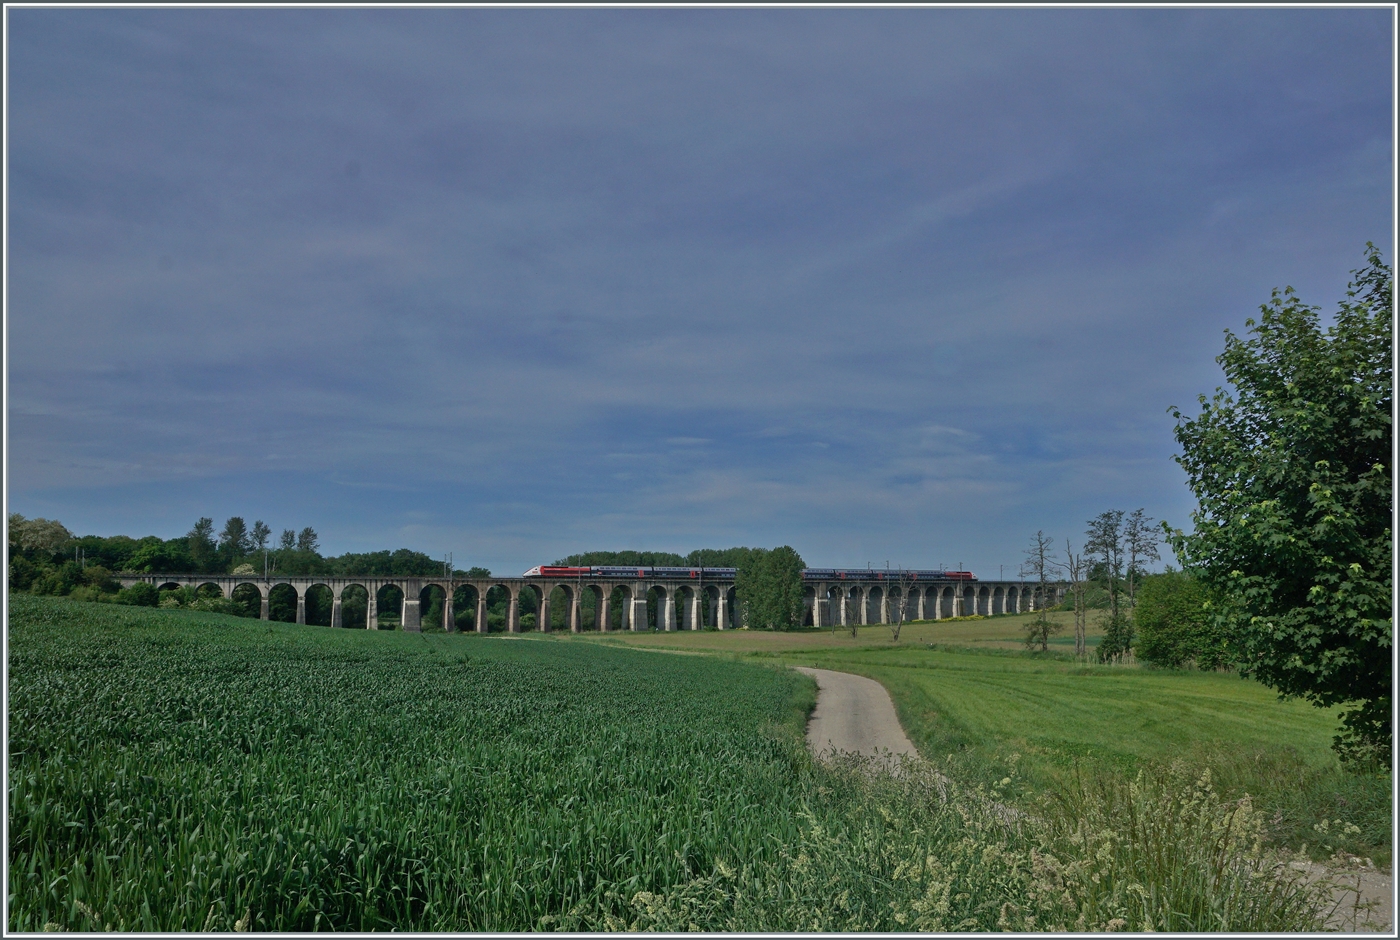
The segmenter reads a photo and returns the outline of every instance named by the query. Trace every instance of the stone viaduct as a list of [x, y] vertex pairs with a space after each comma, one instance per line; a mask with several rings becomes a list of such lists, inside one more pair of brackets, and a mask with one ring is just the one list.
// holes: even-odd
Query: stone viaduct
[[[178, 574], [117, 575], [124, 588], [142, 582], [165, 588], [214, 586], [226, 599], [245, 587], [259, 592], [261, 619], [268, 620], [272, 590], [284, 585], [296, 592], [296, 623], [305, 623], [307, 591], [318, 585], [332, 594], [331, 626], [342, 626], [342, 599], [347, 588], [361, 588], [367, 593], [366, 627], [377, 627], [379, 592], [390, 585], [402, 591], [399, 618], [403, 630], [420, 631], [424, 593], [435, 587], [444, 594], [442, 629], [456, 631], [454, 595], [462, 588], [472, 589], [476, 632], [487, 632], [487, 596], [494, 588], [508, 592], [507, 631], [521, 632], [520, 602], [523, 591], [533, 592], [541, 630], [550, 630], [554, 589], [561, 589], [568, 628], [575, 633], [582, 628], [584, 595], [593, 594], [596, 626], [604, 632], [615, 628], [610, 622], [613, 596], [621, 594], [621, 617], [616, 630], [648, 630], [648, 598], [656, 604], [658, 630], [733, 628], [734, 582], [652, 577], [641, 579], [560, 578], [535, 577], [466, 579], [435, 576], [274, 576]], [[1035, 582], [1000, 581], [870, 582], [825, 580], [804, 582], [805, 624], [819, 627], [891, 623], [903, 611], [903, 620], [939, 619], [976, 614], [989, 615], [1028, 611], [1061, 602], [1063, 587], [1051, 584], [1049, 596], [1042, 598]]]

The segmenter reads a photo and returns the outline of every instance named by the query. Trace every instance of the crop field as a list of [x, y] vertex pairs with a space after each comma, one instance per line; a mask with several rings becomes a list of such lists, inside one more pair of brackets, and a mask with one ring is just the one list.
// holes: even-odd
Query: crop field
[[[121, 607], [12, 595], [9, 630], [9, 924], [11, 931], [706, 929], [714, 930], [1107, 929], [1125, 924], [1163, 929], [1305, 929], [1317, 923], [1318, 900], [1301, 887], [1249, 876], [1267, 866], [1248, 846], [1260, 820], [1185, 777], [1157, 778], [1120, 795], [1138, 806], [1137, 818], [1176, 820], [1165, 828], [1115, 837], [1116, 813], [1011, 823], [992, 801], [1004, 794], [942, 783], [920, 768], [895, 777], [855, 765], [818, 766], [804, 749], [800, 730], [814, 697], [811, 681], [787, 669], [708, 656], [659, 656], [605, 644], [343, 630], [252, 621], [210, 613]], [[1181, 869], [1154, 870], [1146, 857], [1181, 859]], [[1152, 848], [1169, 829], [1179, 856]], [[1216, 838], [1226, 818], [1239, 838]], [[1060, 858], [1051, 884], [1043, 859]]]
[[905, 730], [922, 753], [966, 781], [993, 782], [1009, 776], [1024, 799], [1063, 784], [1071, 774], [1106, 772], [1129, 776], [1145, 763], [1179, 760], [1210, 771], [1223, 791], [1235, 797], [1247, 793], [1268, 809], [1276, 842], [1323, 859], [1339, 848], [1386, 866], [1392, 854], [1390, 778], [1342, 771], [1330, 746], [1338, 725], [1336, 710], [1320, 710], [1300, 700], [1282, 701], [1264, 685], [1227, 673], [1084, 664], [1072, 659], [1073, 636], [1057, 636], [1048, 655], [1024, 652], [1022, 625], [1032, 614], [976, 620], [905, 624], [896, 643], [888, 626], [860, 627], [856, 639], [846, 630], [694, 632], [624, 635], [622, 639], [579, 636], [585, 642], [615, 642], [676, 651], [691, 650], [851, 672], [876, 679], [890, 692]]

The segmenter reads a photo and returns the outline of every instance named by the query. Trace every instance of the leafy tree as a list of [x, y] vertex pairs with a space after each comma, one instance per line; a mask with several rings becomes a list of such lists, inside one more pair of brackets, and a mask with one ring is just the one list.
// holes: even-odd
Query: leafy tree
[[191, 556], [187, 539], [173, 539], [166, 542], [157, 541], [145, 544], [128, 558], [123, 570], [146, 573], [186, 572], [197, 567]]
[[296, 534], [295, 530], [289, 529], [284, 529], [280, 535], [279, 544], [279, 550], [284, 551], [296, 550]]
[[477, 566], [473, 566], [465, 572], [464, 577], [474, 579], [491, 577], [491, 573], [489, 569]]
[[1024, 551], [1026, 558], [1020, 569], [1021, 577], [1034, 577], [1038, 585], [1038, 595], [1041, 600], [1035, 618], [1024, 626], [1026, 634], [1026, 647], [1031, 650], [1038, 644], [1042, 652], [1048, 651], [1049, 638], [1063, 629], [1063, 625], [1049, 618], [1047, 600], [1050, 596], [1050, 576], [1057, 566], [1053, 548], [1053, 540], [1041, 531], [1037, 531]]
[[1356, 273], [1331, 327], [1322, 328], [1318, 308], [1301, 303], [1291, 288], [1274, 292], [1257, 320], [1247, 320], [1249, 339], [1226, 332], [1225, 351], [1217, 358], [1235, 394], [1217, 388], [1212, 399], [1200, 395], [1201, 414], [1189, 420], [1173, 408], [1182, 455], [1177, 458], [1198, 501], [1191, 534], [1169, 529], [1170, 542], [1179, 559], [1218, 600], [1217, 617], [1241, 651], [1240, 669], [1287, 696], [1301, 696], [1321, 707], [1347, 706], [1334, 747], [1344, 760], [1391, 759], [1392, 609], [1392, 273], [1374, 246], [1368, 244], [1366, 266]]
[[235, 560], [247, 554], [251, 543], [243, 517], [235, 516], [228, 519], [219, 537], [219, 545], [226, 555]]
[[197, 571], [208, 571], [214, 565], [216, 558], [216, 546], [213, 536], [213, 523], [211, 518], [201, 517], [187, 535], [188, 553]]
[[12, 554], [9, 561], [8, 572], [8, 585], [12, 590], [25, 591], [29, 589], [40, 572], [39, 566], [21, 554]]
[[11, 513], [8, 517], [8, 541], [22, 549], [43, 552], [53, 552], [72, 539], [72, 533], [58, 521], [41, 518], [27, 519], [19, 513]]
[[139, 582], [129, 587], [121, 589], [116, 602], [136, 606], [145, 606], [154, 607], [158, 605], [159, 599], [158, 589], [154, 585], [144, 582]]
[[254, 523], [250, 533], [250, 541], [252, 550], [261, 552], [267, 548], [269, 538], [271, 534], [270, 528], [261, 520], [256, 520]]
[[1132, 642], [1131, 624], [1122, 609], [1121, 598], [1124, 547], [1123, 536], [1123, 513], [1120, 509], [1102, 513], [1089, 522], [1085, 553], [1096, 557], [1095, 572], [1108, 593], [1109, 607], [1102, 622], [1104, 634], [1097, 651], [1100, 661], [1107, 662], [1128, 652]]
[[788, 546], [781, 546], [770, 551], [761, 551], [755, 555], [746, 567], [739, 568], [736, 575], [736, 592], [744, 624], [748, 628], [776, 629], [790, 629], [801, 625], [803, 610], [803, 588], [801, 574], [804, 564], [797, 552]]
[[317, 553], [319, 546], [319, 542], [317, 534], [313, 528], [309, 526], [304, 528], [297, 534], [296, 550], [311, 553]]
[[1231, 665], [1231, 655], [1226, 637], [1216, 625], [1210, 610], [1208, 593], [1201, 583], [1185, 572], [1170, 570], [1164, 573], [1149, 575], [1143, 580], [1133, 614], [1137, 639], [1136, 655], [1141, 661], [1167, 667], [1194, 665], [1203, 669], [1213, 669]]

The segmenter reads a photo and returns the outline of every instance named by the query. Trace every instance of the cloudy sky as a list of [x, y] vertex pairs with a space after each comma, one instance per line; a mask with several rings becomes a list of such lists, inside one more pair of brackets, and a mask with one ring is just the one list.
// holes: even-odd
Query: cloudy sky
[[1222, 380], [1213, 357], [1275, 288], [1293, 284], [1307, 301], [1333, 310], [1369, 239], [1393, 258], [1392, 12], [1387, 9], [390, 10], [10, 9], [8, 16], [8, 508], [86, 533], [181, 536], [200, 515], [316, 528], [328, 553], [408, 547], [509, 573], [580, 550], [793, 545], [811, 565], [966, 566], [985, 578], [1013, 571], [1032, 532], [1080, 541], [1089, 516], [1116, 507], [1187, 525], [1193, 502], [1177, 464], [1168, 406], [1188, 407]]

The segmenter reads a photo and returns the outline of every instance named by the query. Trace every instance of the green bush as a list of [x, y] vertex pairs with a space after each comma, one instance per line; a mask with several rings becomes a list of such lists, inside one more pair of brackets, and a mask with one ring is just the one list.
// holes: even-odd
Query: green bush
[[155, 586], [146, 582], [139, 582], [129, 587], [121, 589], [118, 594], [117, 603], [137, 606], [156, 607], [160, 599], [158, 590]]
[[1208, 595], [1204, 587], [1187, 573], [1170, 570], [1164, 573], [1147, 576], [1139, 589], [1133, 616], [1137, 634], [1136, 654], [1139, 660], [1159, 666], [1178, 667], [1193, 665], [1207, 670], [1230, 665], [1231, 657], [1228, 643], [1216, 626], [1207, 608]]

